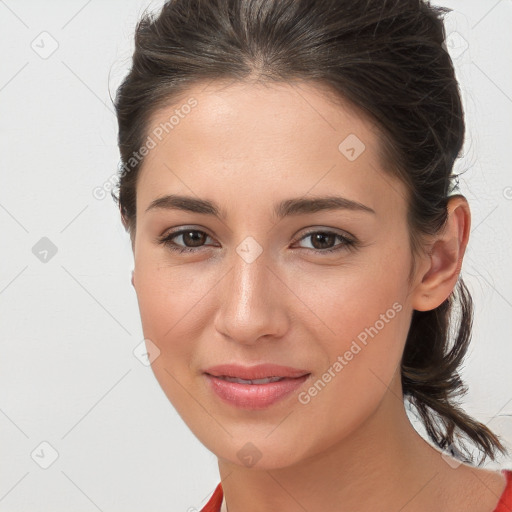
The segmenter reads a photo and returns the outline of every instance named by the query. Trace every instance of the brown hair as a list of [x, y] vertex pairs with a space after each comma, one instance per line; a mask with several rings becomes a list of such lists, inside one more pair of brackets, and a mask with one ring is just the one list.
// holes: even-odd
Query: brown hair
[[[150, 118], [160, 108], [182, 97], [192, 84], [216, 80], [275, 82], [308, 81], [325, 86], [374, 121], [379, 128], [384, 168], [405, 182], [408, 190], [408, 220], [412, 253], [421, 252], [423, 236], [437, 233], [446, 223], [449, 187], [454, 163], [461, 150], [465, 133], [464, 116], [458, 87], [451, 59], [444, 46], [445, 32], [442, 17], [450, 9], [433, 6], [422, 0], [169, 0], [158, 15], [144, 14], [136, 25], [132, 68], [116, 92], [115, 105], [119, 125], [118, 142], [123, 166], [119, 171], [118, 195], [112, 194], [120, 209], [123, 224], [134, 241], [136, 212], [136, 184], [143, 159], [133, 158], [148, 135]], [[403, 393], [418, 410], [429, 437], [441, 448], [466, 461], [474, 462], [462, 442], [465, 436], [495, 461], [495, 452], [508, 453], [496, 435], [457, 406], [456, 398], [468, 392], [457, 372], [463, 361], [471, 338], [473, 300], [460, 275], [453, 293], [438, 307], [430, 311], [414, 311], [401, 363]], [[466, 455], [455, 448], [458, 443]]]

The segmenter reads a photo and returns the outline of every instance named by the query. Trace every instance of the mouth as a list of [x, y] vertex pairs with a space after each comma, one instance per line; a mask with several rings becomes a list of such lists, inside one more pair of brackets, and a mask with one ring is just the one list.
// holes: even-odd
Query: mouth
[[[271, 375], [261, 376], [261, 369], [257, 370], [245, 368], [245, 374], [251, 372], [260, 374], [253, 378], [243, 378], [237, 375], [227, 375], [220, 369], [215, 370], [217, 374], [210, 373], [210, 371], [203, 372], [210, 390], [223, 402], [235, 407], [248, 410], [263, 409], [292, 396], [310, 377], [312, 373], [299, 370], [286, 369], [286, 373], [295, 375]], [[238, 373], [244, 372], [238, 367]], [[269, 369], [263, 371], [269, 372]]]
[[[245, 384], [263, 384], [272, 382], [276, 382], [283, 379], [292, 379], [302, 377], [311, 373], [306, 370], [286, 366], [271, 364], [261, 364], [254, 366], [245, 366], [234, 364], [222, 364], [205, 369], [202, 373], [221, 379], [227, 380], [231, 382], [237, 382]], [[237, 380], [229, 380], [231, 379], [239, 379]]]

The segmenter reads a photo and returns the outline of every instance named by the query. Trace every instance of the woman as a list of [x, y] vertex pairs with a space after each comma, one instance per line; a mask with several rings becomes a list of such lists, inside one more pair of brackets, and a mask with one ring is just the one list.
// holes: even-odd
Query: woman
[[[197, 438], [217, 456], [221, 480], [204, 511], [254, 512], [258, 511], [381, 510], [503, 512], [511, 506], [511, 472], [479, 469], [464, 441], [469, 441], [491, 459], [507, 451], [497, 436], [458, 407], [454, 400], [465, 391], [458, 373], [471, 336], [472, 300], [459, 274], [470, 232], [470, 209], [465, 198], [453, 190], [453, 166], [464, 141], [464, 117], [452, 63], [444, 45], [443, 10], [417, 0], [324, 0], [176, 0], [165, 3], [158, 17], [144, 16], [137, 26], [132, 69], [116, 93], [121, 163], [118, 201], [124, 226], [130, 234], [135, 262], [132, 283], [136, 291], [152, 370], [168, 398]], [[416, 407], [430, 440], [424, 440], [407, 419], [404, 398]]]

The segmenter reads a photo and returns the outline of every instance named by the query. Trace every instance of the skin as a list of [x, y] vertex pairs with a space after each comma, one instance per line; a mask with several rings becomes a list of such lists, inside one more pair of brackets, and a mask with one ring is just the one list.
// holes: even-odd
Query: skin
[[[192, 86], [182, 100], [159, 110], [152, 118], [152, 128], [165, 121], [191, 96], [199, 102], [146, 157], [137, 185], [133, 286], [136, 290], [144, 335], [161, 351], [151, 368], [166, 395], [195, 436], [217, 456], [228, 512], [299, 511], [493, 511], [506, 484], [503, 474], [462, 464], [454, 468], [416, 432], [407, 417], [402, 400], [400, 363], [413, 310], [431, 310], [443, 302], [454, 288], [468, 241], [471, 211], [462, 195], [451, 198], [446, 229], [426, 242], [425, 253], [416, 257], [416, 271], [409, 282], [408, 275], [413, 261], [406, 218], [406, 185], [383, 170], [377, 129], [370, 121], [347, 103], [334, 103], [326, 90], [319, 85], [231, 83]], [[297, 392], [264, 410], [248, 411], [223, 403], [208, 387], [201, 370], [225, 362], [249, 365], [270, 362], [308, 370], [312, 375]], [[299, 402], [296, 396], [317, 381], [367, 326], [373, 326], [397, 302], [402, 308], [307, 405]], [[273, 219], [273, 204], [284, 199], [335, 194], [371, 207], [375, 213], [350, 210], [323, 211]], [[202, 213], [147, 208], [154, 199], [171, 192], [214, 201], [227, 213], [224, 220]], [[195, 253], [177, 254], [155, 240], [180, 226], [206, 232]], [[322, 245], [306, 234], [312, 228], [355, 236], [360, 245], [326, 255], [320, 251], [343, 244], [340, 239], [324, 240]], [[337, 147], [349, 134], [356, 134], [366, 149], [352, 162]], [[235, 250], [248, 235], [254, 238], [263, 252], [249, 264]], [[237, 454], [243, 447], [262, 456], [253, 466], [245, 465]], [[177, 236], [173, 241], [180, 246], [196, 246], [194, 239]]]

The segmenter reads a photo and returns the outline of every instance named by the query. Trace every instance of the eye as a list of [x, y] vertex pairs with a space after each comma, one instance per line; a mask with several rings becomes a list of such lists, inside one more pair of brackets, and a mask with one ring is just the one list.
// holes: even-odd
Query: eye
[[[158, 242], [172, 250], [180, 253], [187, 252], [196, 252], [200, 250], [205, 239], [209, 237], [205, 232], [193, 229], [183, 229], [178, 231], [169, 233], [163, 237], [158, 239]], [[180, 245], [172, 240], [181, 238], [185, 245], [185, 246]], [[191, 244], [191, 246], [186, 246], [187, 242]]]
[[[353, 238], [348, 237], [335, 232], [326, 230], [322, 231], [318, 230], [309, 232], [297, 241], [302, 241], [310, 237], [313, 247], [310, 249], [317, 253], [330, 253], [350, 249], [354, 249], [357, 245], [357, 241]], [[331, 245], [338, 239], [340, 243], [336, 245]]]

